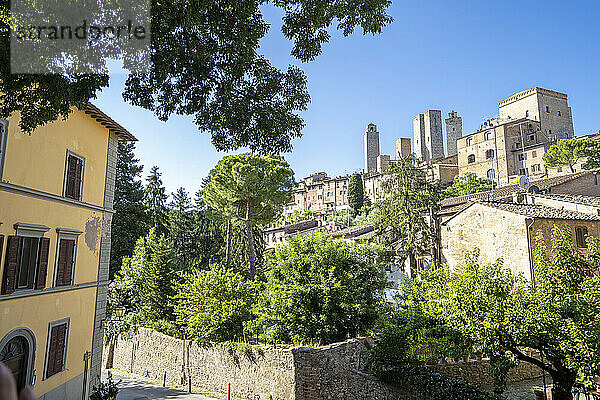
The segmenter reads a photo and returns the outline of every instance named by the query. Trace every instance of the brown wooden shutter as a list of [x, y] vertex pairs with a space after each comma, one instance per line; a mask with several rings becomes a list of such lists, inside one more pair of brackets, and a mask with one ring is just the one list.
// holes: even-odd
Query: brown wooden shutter
[[73, 240], [61, 239], [59, 245], [59, 257], [58, 262], [56, 282], [56, 286], [61, 286], [72, 285], [72, 280], [73, 260], [75, 241]]
[[42, 289], [46, 287], [47, 268], [48, 264], [49, 246], [50, 239], [44, 237], [40, 239], [40, 243], [38, 253], [37, 274], [37, 278], [36, 289]]
[[75, 185], [77, 165], [77, 160], [76, 156], [68, 155], [67, 162], [67, 167], [65, 189], [65, 197], [75, 198]]
[[22, 237], [16, 236], [8, 236], [6, 256], [4, 266], [4, 270], [2, 284], [2, 294], [9, 294], [15, 292], [17, 277], [17, 272], [19, 267], [22, 244]]
[[74, 199], [79, 200], [81, 200], [81, 189], [83, 162], [82, 160], [76, 157], [75, 158], [75, 168], [74, 191]]
[[46, 371], [46, 378], [64, 370], [64, 359], [66, 339], [67, 329], [67, 323], [59, 325], [53, 326], [50, 333], [50, 340]]

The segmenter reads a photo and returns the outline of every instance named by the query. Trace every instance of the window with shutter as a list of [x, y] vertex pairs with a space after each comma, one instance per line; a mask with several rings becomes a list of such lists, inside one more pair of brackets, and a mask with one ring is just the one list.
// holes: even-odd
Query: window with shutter
[[84, 159], [68, 151], [67, 154], [67, 159], [65, 171], [64, 196], [76, 200], [81, 200], [84, 165]]
[[17, 272], [19, 268], [20, 255], [22, 244], [22, 237], [16, 236], [9, 236], [7, 242], [7, 246], [2, 284], [2, 294], [9, 294], [14, 292], [16, 288], [17, 276]]
[[72, 284], [72, 280], [74, 265], [74, 261], [76, 241], [73, 239], [67, 239], [61, 238], [59, 241], [55, 282], [55, 286], [67, 286]]
[[587, 227], [577, 227], [575, 228], [576, 240], [576, 245], [581, 248], [587, 248], [586, 236], [588, 235]]
[[44, 375], [45, 379], [50, 377], [64, 370], [65, 364], [66, 347], [69, 321], [62, 320], [51, 323], [50, 325], [47, 349], [45, 374]]
[[49, 246], [50, 238], [41, 238], [39, 247], [37, 265], [36, 289], [41, 289], [45, 288], [46, 284], [47, 271], [49, 250]]

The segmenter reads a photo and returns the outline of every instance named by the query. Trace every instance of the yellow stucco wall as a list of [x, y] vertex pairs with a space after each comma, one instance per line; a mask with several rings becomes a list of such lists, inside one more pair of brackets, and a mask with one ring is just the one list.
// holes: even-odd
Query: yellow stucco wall
[[[0, 189], [0, 233], [4, 235], [4, 244], [0, 260], [0, 277], [3, 277], [6, 249], [6, 236], [16, 234], [13, 225], [17, 222], [46, 225], [51, 229], [43, 235], [50, 239], [46, 289], [33, 291], [34, 295], [23, 297], [0, 296], [0, 339], [15, 328], [26, 327], [34, 332], [36, 343], [35, 361], [36, 379], [34, 390], [39, 397], [84, 372], [83, 354], [92, 349], [93, 326], [97, 289], [95, 285], [98, 278], [100, 239], [102, 231], [102, 211], [45, 198], [7, 191]], [[82, 201], [97, 206], [103, 206], [109, 131], [82, 111], [75, 110], [66, 121], [59, 120], [39, 128], [30, 135], [20, 133], [18, 126], [18, 117], [10, 119], [3, 177], [5, 182], [61, 196], [63, 191], [66, 152], [69, 150], [85, 157], [84, 179]], [[78, 238], [74, 271], [74, 285], [88, 284], [88, 287], [71, 287], [67, 291], [53, 292], [58, 233], [55, 228], [67, 228], [82, 231]], [[65, 370], [47, 379], [43, 380], [49, 323], [70, 317], [66, 354]]]
[[64, 176], [67, 150], [71, 151], [85, 157], [85, 166], [82, 197], [83, 202], [98, 205], [103, 205], [106, 170], [106, 155], [108, 144], [108, 130], [92, 118], [83, 112], [75, 109], [66, 120], [57, 120], [38, 128], [30, 135], [22, 133], [19, 128], [19, 116], [11, 117], [9, 123], [7, 146], [4, 167], [3, 180], [17, 185], [24, 186], [59, 195], [63, 195]]
[[[82, 373], [84, 366], [83, 356], [85, 352], [91, 350], [96, 288], [92, 287], [65, 292], [49, 294], [0, 301], [0, 313], [2, 321], [0, 325], [0, 338], [4, 336], [13, 329], [19, 327], [26, 327], [34, 331], [36, 342], [36, 354], [35, 359], [36, 381], [34, 387], [35, 395], [39, 396], [47, 392]], [[49, 322], [63, 319], [70, 318], [70, 322], [67, 343], [65, 370], [52, 376], [44, 381], [43, 377]]]

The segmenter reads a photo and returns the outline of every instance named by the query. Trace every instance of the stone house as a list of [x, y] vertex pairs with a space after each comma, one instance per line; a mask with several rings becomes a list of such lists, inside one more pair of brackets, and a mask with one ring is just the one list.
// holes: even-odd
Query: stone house
[[[567, 198], [557, 199], [529, 196], [521, 199], [521, 203], [514, 202], [480, 201], [472, 203], [441, 224], [441, 262], [454, 269], [463, 263], [466, 254], [476, 248], [480, 249], [480, 262], [491, 263], [501, 258], [506, 266], [516, 273], [521, 273], [530, 280], [533, 276], [533, 252], [536, 237], [541, 233], [547, 241], [554, 226], [568, 226], [572, 233], [573, 239], [578, 247], [586, 248], [585, 237], [589, 235], [600, 239], [600, 198], [588, 198], [588, 205], [574, 203]], [[579, 201], [584, 201], [581, 195]]]

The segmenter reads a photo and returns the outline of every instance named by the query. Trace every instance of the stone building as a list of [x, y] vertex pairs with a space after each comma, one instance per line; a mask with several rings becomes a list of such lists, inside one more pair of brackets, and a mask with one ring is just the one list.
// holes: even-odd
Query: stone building
[[446, 138], [447, 156], [453, 156], [457, 154], [457, 141], [462, 135], [462, 118], [458, 116], [457, 112], [453, 110], [449, 114], [448, 118], [445, 119], [446, 133]]
[[458, 157], [456, 154], [451, 156], [435, 159], [429, 161], [428, 177], [430, 181], [438, 181], [445, 187], [451, 185], [455, 178], [458, 174]]
[[390, 164], [390, 155], [380, 154], [377, 158], [377, 172], [385, 172], [388, 168]]
[[525, 118], [540, 122], [541, 127], [541, 131], [550, 141], [554, 141], [564, 138], [570, 138], [574, 137], [574, 132], [572, 115], [572, 111], [568, 104], [567, 94], [536, 87], [517, 93], [504, 100], [500, 101], [498, 105], [500, 118], [507, 118], [516, 119]]
[[396, 142], [396, 159], [400, 159], [402, 157], [406, 157], [412, 154], [412, 150], [411, 139], [409, 138], [399, 138]]
[[372, 123], [368, 125], [364, 135], [365, 163], [364, 173], [375, 172], [377, 169], [377, 159], [380, 154], [379, 139], [379, 133], [376, 125]]
[[336, 178], [329, 177], [326, 172], [319, 172], [310, 175], [300, 181], [291, 201], [284, 209], [284, 215], [291, 215], [295, 210], [302, 211], [311, 211], [319, 216], [342, 210], [349, 208], [347, 196], [347, 192], [349, 181], [349, 175], [334, 177]]
[[506, 185], [513, 179], [521, 175], [525, 175], [534, 178], [545, 176], [546, 172], [542, 158], [545, 152], [551, 143], [541, 129], [540, 122], [528, 118], [512, 119], [497, 118], [488, 120], [481, 125], [480, 129], [457, 140], [459, 176], [471, 172], [482, 178], [488, 178], [494, 180], [497, 185]]
[[[568, 226], [576, 245], [584, 250], [587, 246], [585, 239], [588, 235], [600, 238], [600, 198], [594, 197], [588, 199], [591, 205], [586, 209], [580, 205], [579, 210], [574, 203], [572, 207], [567, 207], [559, 201], [552, 204], [550, 200], [536, 202], [534, 197], [524, 197], [518, 202], [483, 201], [472, 203], [451, 218], [441, 224], [441, 261], [451, 268], [455, 268], [463, 263], [466, 254], [476, 248], [480, 249], [480, 263], [485, 264], [493, 263], [498, 259], [503, 259], [504, 265], [516, 273], [521, 273], [529, 279], [533, 279], [533, 253], [536, 237], [541, 233], [548, 242], [551, 236], [551, 231], [554, 226]], [[564, 197], [562, 203], [570, 203]]]
[[420, 114], [415, 117], [413, 121], [414, 141], [415, 146], [414, 151], [416, 157], [425, 160], [444, 157], [444, 152], [441, 115], [441, 110], [427, 110], [424, 114]]
[[[538, 179], [530, 181], [529, 192], [539, 195], [568, 196], [577, 196], [600, 197], [600, 170], [589, 170], [571, 174], [546, 178]], [[519, 184], [511, 184], [488, 191], [480, 192], [457, 197], [444, 199], [440, 203], [440, 209], [437, 214], [439, 219], [443, 222], [457, 214], [473, 202], [482, 201], [511, 201], [519, 197], [525, 196], [528, 193], [517, 185]]]

